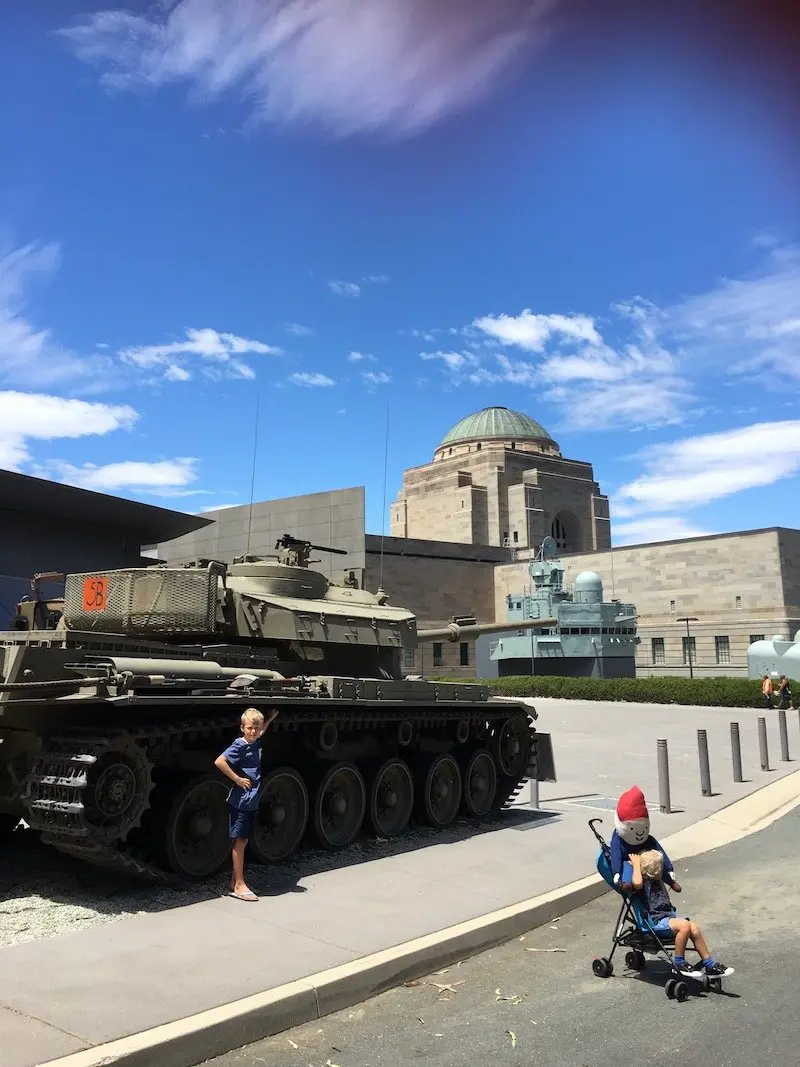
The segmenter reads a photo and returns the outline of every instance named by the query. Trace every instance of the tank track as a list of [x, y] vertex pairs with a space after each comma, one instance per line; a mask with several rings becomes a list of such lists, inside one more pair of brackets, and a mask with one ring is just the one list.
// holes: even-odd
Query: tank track
[[[153, 850], [131, 845], [126, 839], [139, 825], [150, 806], [155, 783], [149, 772], [144, 792], [116, 833], [95, 827], [87, 818], [89, 771], [105, 752], [130, 750], [133, 743], [141, 754], [153, 745], [173, 745], [185, 740], [231, 731], [231, 707], [224, 714], [188, 720], [170, 719], [123, 731], [75, 735], [67, 733], [49, 738], [46, 751], [40, 752], [26, 779], [24, 792], [25, 818], [31, 828], [41, 832], [41, 842], [108, 874], [155, 884], [174, 884], [182, 878], [153, 861]], [[410, 717], [422, 729], [466, 719], [471, 724], [508, 717], [495, 708], [491, 716], [473, 706], [456, 709], [435, 709], [417, 718], [415, 707], [370, 714], [370, 710], [298, 709], [276, 728], [295, 732], [304, 726], [333, 720], [339, 726], [364, 728], [392, 725]], [[512, 777], [499, 772], [493, 813], [512, 805], [535, 766], [535, 728], [529, 716], [530, 757], [523, 771]]]

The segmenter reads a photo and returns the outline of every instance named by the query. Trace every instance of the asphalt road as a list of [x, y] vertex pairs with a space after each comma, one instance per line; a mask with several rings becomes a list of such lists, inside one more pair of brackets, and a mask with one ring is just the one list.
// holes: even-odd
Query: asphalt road
[[604, 1064], [663, 1065], [666, 1061], [688, 1067], [757, 1067], [800, 1062], [800, 807], [766, 829], [716, 852], [675, 864], [684, 893], [674, 898], [679, 907], [701, 923], [714, 956], [735, 967], [736, 973], [725, 981], [724, 995], [699, 992], [682, 1005], [665, 997], [663, 969], [655, 962], [642, 974], [627, 973], [618, 950], [614, 977], [604, 980], [593, 977], [591, 960], [607, 953], [618, 907], [611, 894], [511, 943], [362, 1004], [208, 1062], [217, 1067], [397, 1067], [418, 1062], [434, 1067], [599, 1067]]

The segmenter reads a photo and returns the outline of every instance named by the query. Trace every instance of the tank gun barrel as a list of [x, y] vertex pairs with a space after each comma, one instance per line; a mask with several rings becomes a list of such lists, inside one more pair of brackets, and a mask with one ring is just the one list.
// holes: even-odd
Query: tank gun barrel
[[442, 627], [418, 630], [417, 636], [419, 643], [444, 640], [455, 642], [462, 640], [468, 640], [486, 633], [509, 632], [555, 626], [559, 624], [556, 618], [549, 617], [523, 620], [512, 622], [472, 623], [465, 624], [454, 621]]

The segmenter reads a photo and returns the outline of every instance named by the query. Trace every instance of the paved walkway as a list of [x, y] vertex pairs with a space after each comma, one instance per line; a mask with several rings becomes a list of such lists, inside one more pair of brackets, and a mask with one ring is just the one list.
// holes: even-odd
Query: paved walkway
[[[776, 712], [768, 713], [771, 772], [759, 771], [756, 711], [536, 700], [540, 729], [553, 734], [559, 783], [541, 786], [540, 813], [533, 812], [523, 799], [490, 830], [478, 833], [465, 821], [434, 840], [428, 831], [416, 831], [403, 843], [357, 848], [335, 858], [309, 853], [281, 870], [255, 872], [251, 884], [266, 895], [256, 904], [245, 904], [224, 896], [154, 914], [141, 914], [77, 932], [0, 948], [0, 1044], [3, 1067], [27, 1067], [247, 996], [509, 905], [566, 884], [593, 871], [595, 848], [585, 820], [599, 814], [610, 837], [616, 796], [635, 781], [644, 789], [650, 805], [653, 833], [662, 838], [798, 768], [798, 763], [780, 763]], [[674, 814], [658, 813], [656, 739], [669, 740]], [[703, 798], [700, 792], [696, 742], [696, 728], [707, 729], [715, 797]], [[734, 785], [730, 768], [729, 721], [741, 723], [745, 783]], [[797, 711], [789, 715], [790, 749], [800, 757]]]

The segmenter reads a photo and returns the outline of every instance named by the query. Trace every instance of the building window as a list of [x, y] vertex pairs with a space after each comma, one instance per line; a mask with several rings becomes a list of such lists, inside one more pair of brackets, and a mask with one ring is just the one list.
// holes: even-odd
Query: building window
[[741, 596], [736, 596], [735, 601], [735, 606], [737, 609], [741, 609], [742, 604], [742, 600]]
[[765, 640], [765, 635], [760, 634], [758, 635], [750, 635], [749, 640], [750, 644], [751, 644]]
[[516, 450], [516, 442], [511, 442], [511, 448], [512, 450]]
[[518, 543], [518, 533], [517, 531], [513, 531], [513, 541], [514, 543]]
[[675, 604], [675, 600], [673, 599], [671, 600], [670, 601], [670, 613], [674, 613], [676, 609]]
[[682, 639], [682, 644], [683, 662], [686, 666], [689, 662], [689, 652], [691, 652], [691, 658], [692, 664], [696, 664], [696, 641], [695, 637], [688, 638], [684, 636]]
[[434, 642], [432, 646], [433, 666], [438, 667], [443, 666], [443, 644], [440, 642]]
[[481, 442], [477, 443], [476, 448], [477, 451], [480, 451], [482, 447]]
[[715, 639], [716, 664], [730, 664], [730, 645], [728, 636], [716, 636]]
[[409, 668], [413, 668], [415, 664], [415, 650], [412, 648], [406, 648], [404, 651], [404, 667]]
[[653, 638], [651, 641], [651, 653], [652, 663], [655, 665], [661, 665], [665, 664], [665, 643], [664, 638]]
[[469, 667], [469, 642], [460, 642], [460, 665], [463, 667]]

